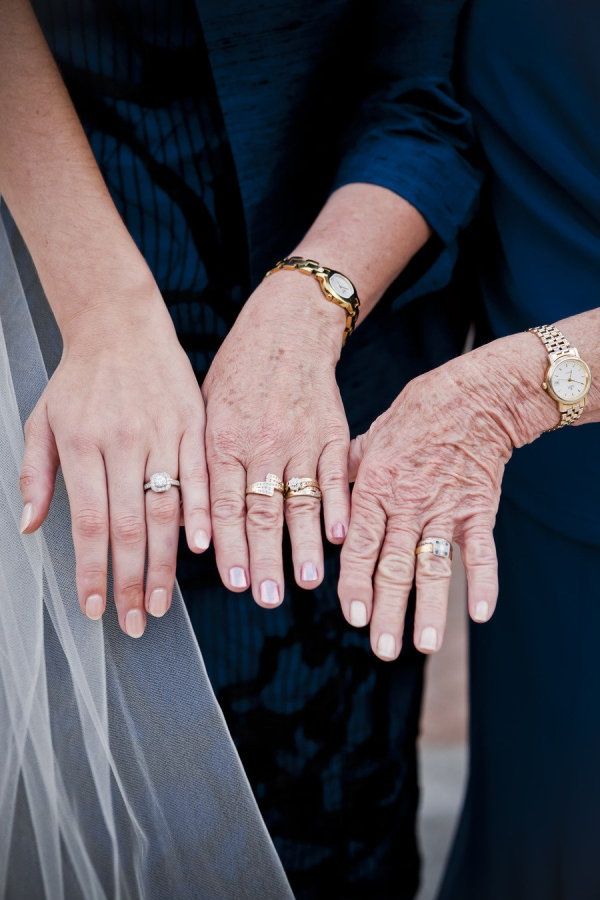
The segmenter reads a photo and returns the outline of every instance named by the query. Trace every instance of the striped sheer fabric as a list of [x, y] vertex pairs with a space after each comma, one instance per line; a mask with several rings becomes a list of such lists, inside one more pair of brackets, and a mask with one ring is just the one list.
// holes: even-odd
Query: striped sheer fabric
[[0, 759], [0, 895], [12, 898], [63, 900], [114, 898], [254, 898], [284, 900], [292, 895], [209, 684], [197, 644], [178, 590], [168, 617], [150, 622], [144, 639], [134, 643], [119, 631], [111, 603], [102, 623], [88, 621], [79, 610], [74, 588], [74, 560], [66, 493], [60, 479], [48, 521], [35, 536], [20, 537], [18, 527], [21, 506], [18, 477], [23, 445], [22, 426], [60, 356], [60, 338], [29, 259], [4, 208], [0, 220], [0, 535]]

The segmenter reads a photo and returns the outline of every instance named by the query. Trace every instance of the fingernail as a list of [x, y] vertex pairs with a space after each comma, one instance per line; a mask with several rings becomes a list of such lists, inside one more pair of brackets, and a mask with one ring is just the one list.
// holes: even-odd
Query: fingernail
[[303, 564], [301, 572], [301, 580], [305, 582], [313, 582], [318, 580], [318, 574], [316, 568], [312, 562], [308, 562]]
[[230, 582], [233, 587], [246, 588], [248, 587], [248, 584], [245, 571], [242, 567], [236, 567], [231, 568], [229, 573], [230, 577]]
[[378, 637], [377, 648], [377, 652], [380, 657], [387, 659], [394, 659], [396, 655], [396, 642], [394, 636], [388, 633], [383, 633]]
[[20, 521], [20, 533], [23, 534], [30, 525], [33, 519], [33, 504], [29, 502], [24, 505]]
[[437, 647], [437, 632], [435, 628], [428, 626], [422, 630], [419, 644], [419, 648], [423, 650], [435, 650]]
[[361, 601], [355, 600], [350, 603], [350, 621], [353, 626], [362, 627], [367, 624], [367, 610], [365, 604]]
[[156, 588], [151, 592], [148, 603], [148, 610], [154, 617], [163, 617], [167, 611], [167, 591], [163, 588]]
[[98, 594], [93, 594], [86, 599], [85, 610], [87, 617], [94, 621], [99, 620], [102, 616], [104, 608], [104, 602], [102, 596]]
[[346, 528], [344, 524], [340, 522], [333, 525], [332, 532], [332, 536], [335, 538], [344, 538], [346, 535]]
[[266, 580], [261, 583], [260, 588], [260, 597], [263, 603], [274, 605], [280, 602], [279, 588], [277, 583], [271, 580]]
[[210, 541], [209, 536], [206, 531], [200, 529], [195, 532], [193, 536], [193, 543], [196, 548], [200, 550], [205, 550], [209, 547]]
[[133, 638], [139, 638], [143, 635], [145, 628], [145, 623], [143, 613], [138, 609], [132, 609], [127, 613], [125, 621], [125, 629], [128, 635]]
[[478, 622], [484, 622], [488, 620], [489, 616], [489, 604], [485, 601], [481, 600], [477, 602], [473, 618]]

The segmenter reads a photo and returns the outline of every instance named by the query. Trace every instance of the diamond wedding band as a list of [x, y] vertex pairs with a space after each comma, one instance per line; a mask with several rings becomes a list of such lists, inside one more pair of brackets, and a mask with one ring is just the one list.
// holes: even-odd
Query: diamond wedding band
[[272, 473], [268, 473], [263, 481], [256, 482], [251, 484], [247, 487], [246, 494], [252, 494], [272, 497], [276, 491], [285, 496], [285, 485], [281, 478]]
[[165, 492], [171, 488], [171, 486], [180, 487], [180, 482], [177, 478], [172, 478], [167, 472], [159, 472], [151, 475], [149, 481], [144, 484], [144, 491], [150, 490], [157, 493]]
[[318, 482], [314, 479], [309, 477], [293, 477], [287, 481], [285, 488], [285, 498], [289, 499], [293, 497], [304, 496], [308, 496], [321, 501], [322, 495]]
[[443, 538], [429, 537], [420, 541], [416, 547], [415, 554], [430, 553], [435, 556], [452, 560], [452, 547], [450, 542]]

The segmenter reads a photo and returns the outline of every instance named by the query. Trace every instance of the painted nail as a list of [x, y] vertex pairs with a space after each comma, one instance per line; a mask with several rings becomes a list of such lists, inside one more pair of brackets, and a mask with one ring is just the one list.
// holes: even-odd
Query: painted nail
[[145, 623], [143, 613], [138, 609], [132, 609], [127, 613], [125, 621], [125, 629], [128, 635], [133, 638], [139, 638], [143, 635], [145, 628]]
[[148, 603], [148, 609], [149, 613], [156, 617], [163, 617], [167, 611], [167, 591], [163, 588], [156, 588], [151, 592]]
[[377, 648], [378, 655], [385, 659], [394, 659], [396, 655], [396, 642], [394, 636], [388, 633], [383, 633], [378, 637]]
[[193, 538], [193, 543], [196, 549], [201, 550], [205, 550], [209, 547], [210, 541], [209, 536], [206, 531], [199, 529], [194, 533]]
[[280, 600], [279, 588], [276, 582], [269, 580], [261, 582], [260, 589], [260, 597], [263, 603], [273, 605], [278, 604]]
[[318, 580], [318, 574], [316, 568], [312, 562], [307, 562], [303, 564], [301, 571], [301, 580], [305, 582], [313, 582]]
[[229, 573], [230, 577], [230, 582], [233, 587], [242, 588], [247, 588], [248, 586], [245, 570], [241, 567], [236, 566], [231, 568]]
[[103, 597], [97, 593], [86, 598], [85, 610], [87, 617], [94, 621], [99, 620], [102, 616], [104, 608], [104, 604]]
[[488, 620], [489, 616], [489, 604], [485, 601], [481, 600], [477, 602], [473, 618], [478, 622], [484, 622]]
[[355, 600], [350, 603], [350, 621], [353, 626], [358, 627], [364, 627], [367, 623], [367, 610], [365, 604], [361, 601]]
[[344, 524], [340, 522], [334, 524], [332, 530], [332, 536], [338, 539], [346, 537], [346, 528]]
[[32, 503], [28, 502], [23, 508], [20, 522], [20, 533], [23, 534], [30, 525], [33, 519], [33, 507]]
[[437, 646], [437, 632], [435, 628], [429, 626], [424, 628], [420, 635], [419, 648], [423, 650], [436, 650]]

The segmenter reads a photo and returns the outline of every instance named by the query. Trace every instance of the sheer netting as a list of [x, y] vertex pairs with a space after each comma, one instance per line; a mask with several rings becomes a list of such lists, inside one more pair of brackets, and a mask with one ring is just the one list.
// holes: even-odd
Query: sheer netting
[[102, 622], [88, 621], [80, 611], [74, 587], [74, 558], [66, 493], [60, 477], [49, 517], [39, 533], [21, 538], [18, 525], [22, 507], [18, 479], [23, 449], [22, 427], [60, 356], [60, 337], [23, 244], [3, 206], [0, 216], [0, 535], [0, 896], [17, 900], [97, 898], [255, 898], [279, 900], [293, 897], [213, 694], [178, 588], [168, 617], [150, 621], [143, 639], [134, 642], [119, 630], [112, 601]]

